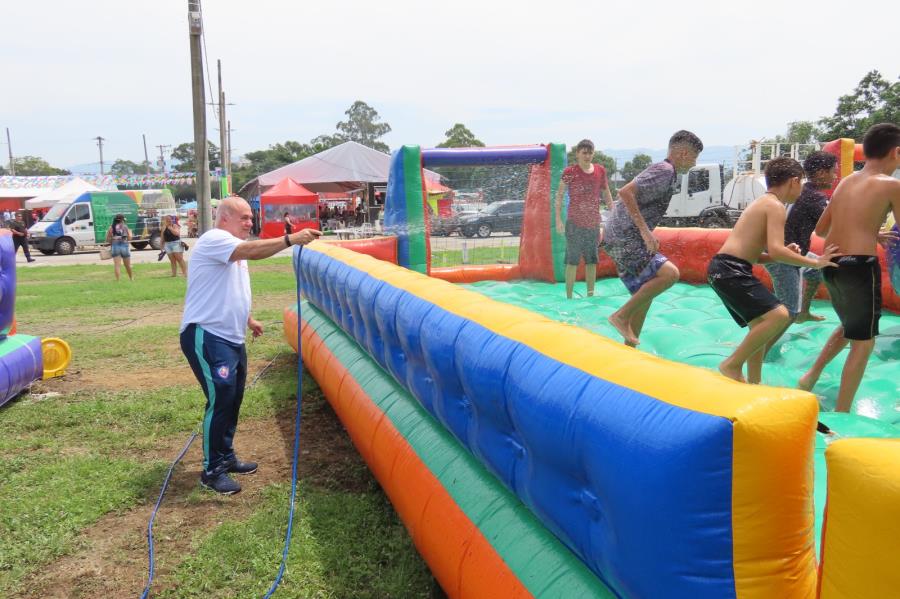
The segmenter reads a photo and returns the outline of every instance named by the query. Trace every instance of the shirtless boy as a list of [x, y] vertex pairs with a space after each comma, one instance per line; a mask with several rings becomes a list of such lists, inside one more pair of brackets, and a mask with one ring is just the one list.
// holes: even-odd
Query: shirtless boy
[[816, 233], [826, 239], [826, 245], [834, 244], [840, 247], [844, 255], [836, 260], [838, 268], [824, 272], [824, 280], [841, 323], [833, 333], [812, 367], [799, 381], [799, 388], [812, 390], [826, 365], [849, 343], [851, 348], [842, 372], [836, 410], [848, 413], [863, 375], [877, 335], [881, 309], [881, 270], [876, 251], [880, 236], [879, 231], [890, 211], [900, 223], [900, 181], [890, 176], [900, 165], [900, 127], [890, 122], [871, 127], [864, 137], [863, 146], [866, 162], [864, 168], [841, 181], [817, 226]]
[[683, 130], [677, 132], [670, 138], [667, 158], [662, 162], [652, 164], [621, 189], [604, 233], [603, 247], [615, 264], [619, 278], [632, 295], [628, 301], [608, 318], [629, 346], [637, 346], [643, 324], [653, 299], [679, 280], [679, 269], [659, 252], [659, 243], [652, 232], [665, 214], [673, 194], [678, 191], [682, 175], [694, 165], [703, 147], [701, 140], [693, 133]]
[[783, 330], [790, 318], [788, 310], [751, 272], [754, 263], [780, 262], [796, 266], [820, 269], [827, 266], [835, 266], [831, 260], [838, 248], [832, 246], [827, 247], [823, 256], [814, 258], [801, 255], [797, 244], [784, 245], [785, 205], [793, 203], [800, 195], [802, 187], [803, 169], [797, 161], [789, 158], [775, 158], [765, 168], [767, 191], [746, 208], [718, 253], [711, 261], [708, 268], [708, 282], [740, 327], [749, 326], [748, 334], [731, 355], [719, 364], [721, 374], [744, 383], [743, 368], [747, 363], [748, 382], [760, 383], [763, 356], [766, 343]]

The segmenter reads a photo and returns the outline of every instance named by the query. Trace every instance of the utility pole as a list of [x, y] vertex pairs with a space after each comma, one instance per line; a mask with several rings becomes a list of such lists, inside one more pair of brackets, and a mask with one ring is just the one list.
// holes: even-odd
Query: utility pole
[[230, 120], [227, 123], [227, 148], [226, 159], [227, 169], [230, 174], [231, 172], [231, 134], [232, 130]]
[[225, 157], [228, 151], [227, 144], [227, 137], [225, 109], [225, 95], [222, 86], [222, 73], [221, 60], [217, 60], [218, 70], [218, 96], [219, 109], [218, 113], [219, 121], [220, 145], [220, 167], [223, 179], [227, 181], [229, 170]]
[[13, 176], [15, 176], [15, 165], [12, 152], [11, 145], [9, 128], [7, 126], [6, 131], [8, 150], [9, 157], [10, 173]]
[[149, 175], [151, 174], [151, 170], [147, 148], [146, 135], [142, 133], [144, 151], [145, 157], [145, 164], [146, 174]]
[[159, 148], [159, 167], [164, 174], [167, 174], [167, 171], [165, 161], [164, 151], [172, 146], [168, 145], [158, 145], [154, 147]]
[[106, 140], [100, 136], [97, 136], [96, 138], [99, 149], [100, 163], [100, 174], [104, 176], [103, 146], [103, 142]]
[[213, 227], [210, 197], [209, 172], [204, 86], [201, 45], [202, 25], [202, 16], [200, 11], [199, 0], [188, 0], [188, 13], [192, 82], [193, 115], [194, 123], [195, 185], [196, 195], [198, 206], [198, 228], [201, 235]]

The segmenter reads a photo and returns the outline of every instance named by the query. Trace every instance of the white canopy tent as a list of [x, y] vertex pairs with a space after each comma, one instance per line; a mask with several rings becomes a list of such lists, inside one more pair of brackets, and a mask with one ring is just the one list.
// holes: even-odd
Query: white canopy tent
[[76, 178], [62, 186], [44, 193], [25, 202], [25, 208], [29, 209], [44, 208], [49, 208], [61, 201], [69, 200], [73, 200], [84, 193], [91, 191], [101, 191], [99, 188], [87, 182], [80, 178]]
[[[378, 184], [383, 185], [387, 182], [390, 169], [391, 156], [353, 141], [349, 141], [309, 157], [261, 175], [256, 179], [247, 184], [245, 188], [256, 185], [259, 191], [263, 191], [289, 177], [313, 192], [339, 192], [357, 189], [369, 184]], [[424, 176], [428, 181], [439, 182], [440, 174], [425, 169]], [[249, 195], [255, 195], [259, 192], [253, 192]]]

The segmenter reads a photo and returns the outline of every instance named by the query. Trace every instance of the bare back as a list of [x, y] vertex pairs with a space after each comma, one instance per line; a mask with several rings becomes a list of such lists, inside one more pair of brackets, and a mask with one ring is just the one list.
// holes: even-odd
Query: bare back
[[781, 232], [780, 242], [783, 247], [783, 232], [786, 215], [786, 210], [783, 204], [776, 198], [769, 194], [765, 194], [752, 202], [742, 213], [728, 238], [719, 251], [747, 261], [751, 263], [757, 262], [769, 243], [779, 243], [778, 239], [769, 239], [771, 232]]
[[826, 245], [836, 244], [844, 255], [876, 255], [877, 235], [891, 209], [896, 219], [900, 217], [900, 181], [884, 174], [868, 172], [864, 169], [844, 179], [838, 186], [823, 217], [830, 226], [826, 239]]

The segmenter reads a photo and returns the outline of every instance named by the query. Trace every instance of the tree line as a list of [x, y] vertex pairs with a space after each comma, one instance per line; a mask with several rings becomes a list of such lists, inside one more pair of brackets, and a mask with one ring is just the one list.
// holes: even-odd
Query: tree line
[[[861, 139], [868, 128], [877, 122], [900, 122], [900, 77], [892, 81], [886, 78], [878, 70], [872, 70], [863, 77], [852, 92], [838, 98], [834, 114], [815, 121], [798, 120], [788, 123], [785, 133], [776, 135], [772, 141], [784, 143], [803, 143], [841, 138]], [[241, 163], [232, 169], [232, 188], [237, 190], [257, 176], [348, 141], [354, 141], [383, 152], [389, 152], [389, 147], [380, 139], [391, 131], [391, 126], [383, 121], [376, 110], [361, 100], [357, 100], [345, 112], [346, 120], [337, 123], [333, 133], [319, 135], [307, 142], [289, 141], [274, 144], [265, 149], [246, 153]], [[638, 154], [619, 168], [614, 158], [597, 150], [593, 162], [603, 165], [610, 174], [619, 171], [626, 183], [650, 164], [652, 158], [645, 154]], [[440, 170], [454, 189], [484, 187], [480, 183], [488, 178], [478, 169], [449, 167]], [[54, 167], [39, 157], [23, 156], [14, 159], [17, 175], [67, 175], [69, 171]], [[485, 145], [463, 124], [457, 123], [445, 132], [445, 138], [437, 147], [481, 147]], [[181, 143], [171, 151], [172, 170], [176, 172], [194, 172], [194, 152], [193, 143]], [[111, 165], [110, 173], [117, 175], [142, 174], [147, 171], [148, 164], [119, 159]], [[210, 169], [217, 169], [221, 163], [218, 147], [209, 141]], [[507, 175], [493, 171], [494, 178], [508, 179], [511, 187], [521, 176], [516, 169], [508, 169]], [[575, 163], [573, 143], [567, 159], [569, 164]], [[8, 174], [5, 167], [0, 166], [0, 175]]]

